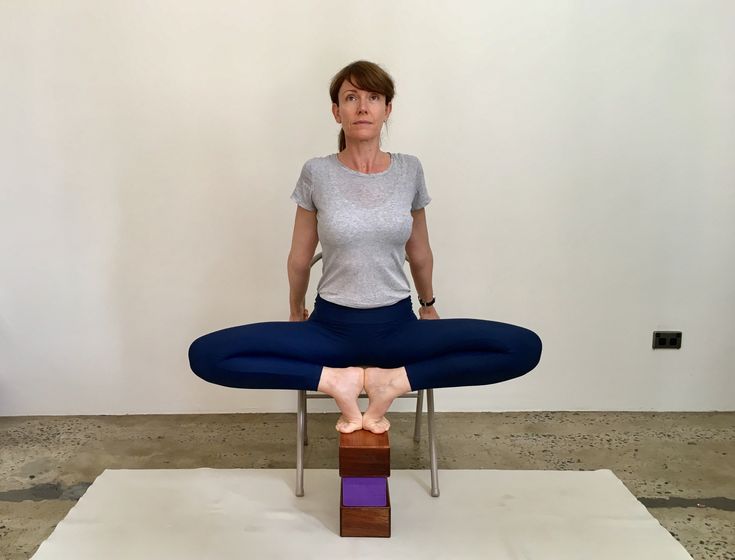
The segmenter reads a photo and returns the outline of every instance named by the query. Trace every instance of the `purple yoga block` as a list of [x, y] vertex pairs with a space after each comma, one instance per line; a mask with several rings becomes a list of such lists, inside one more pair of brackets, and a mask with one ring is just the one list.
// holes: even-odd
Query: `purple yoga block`
[[342, 484], [343, 506], [387, 506], [387, 482], [385, 477], [342, 477]]

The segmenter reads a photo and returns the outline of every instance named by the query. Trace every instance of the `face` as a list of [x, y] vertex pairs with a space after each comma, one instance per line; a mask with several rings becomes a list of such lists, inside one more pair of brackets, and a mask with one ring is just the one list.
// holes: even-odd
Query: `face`
[[332, 110], [337, 122], [341, 123], [347, 137], [357, 140], [366, 140], [379, 136], [384, 122], [388, 117], [392, 109], [391, 103], [386, 106], [384, 94], [366, 91], [358, 88], [347, 79], [342, 84], [339, 91], [339, 105], [332, 103]]

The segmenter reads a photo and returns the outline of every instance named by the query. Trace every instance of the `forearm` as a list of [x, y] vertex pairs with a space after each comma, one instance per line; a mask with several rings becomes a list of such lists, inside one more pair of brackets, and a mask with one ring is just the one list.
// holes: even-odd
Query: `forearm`
[[427, 254], [421, 258], [415, 258], [409, 262], [412, 276], [419, 298], [425, 301], [430, 301], [434, 296], [432, 283], [433, 263], [433, 253], [429, 250]]
[[310, 270], [309, 266], [292, 262], [290, 257], [287, 264], [288, 277], [290, 289], [289, 302], [291, 314], [301, 314], [305, 307], [305, 297], [309, 284]]

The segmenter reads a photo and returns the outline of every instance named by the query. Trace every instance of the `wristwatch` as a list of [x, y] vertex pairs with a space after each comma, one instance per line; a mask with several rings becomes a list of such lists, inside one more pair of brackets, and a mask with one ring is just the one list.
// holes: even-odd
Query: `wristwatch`
[[419, 297], [418, 301], [422, 307], [429, 307], [435, 304], [436, 299], [434, 296], [431, 301], [427, 302], [424, 301]]

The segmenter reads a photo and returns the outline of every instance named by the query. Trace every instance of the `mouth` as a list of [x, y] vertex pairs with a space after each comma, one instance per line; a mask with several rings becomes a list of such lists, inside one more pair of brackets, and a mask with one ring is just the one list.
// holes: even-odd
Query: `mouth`
[[371, 124], [370, 122], [366, 121], [358, 121], [354, 124]]

